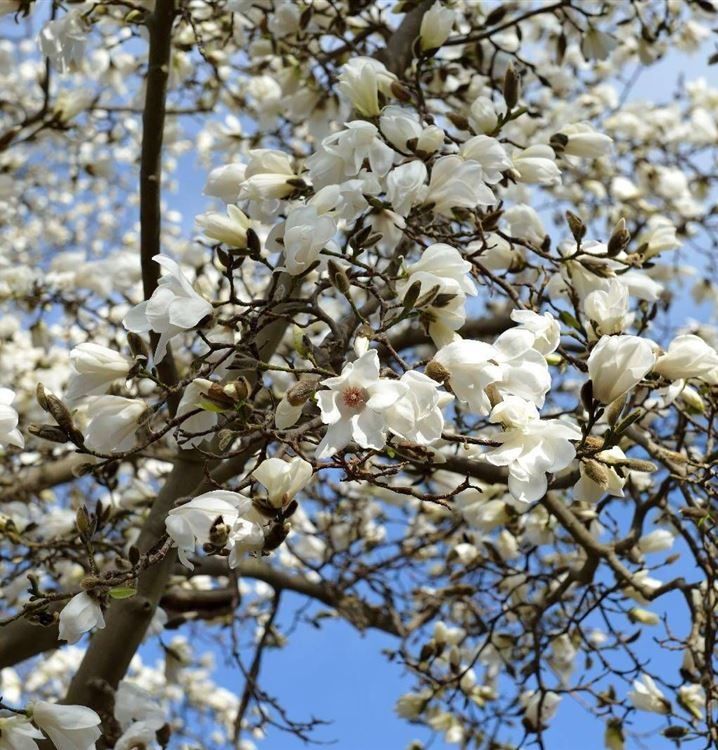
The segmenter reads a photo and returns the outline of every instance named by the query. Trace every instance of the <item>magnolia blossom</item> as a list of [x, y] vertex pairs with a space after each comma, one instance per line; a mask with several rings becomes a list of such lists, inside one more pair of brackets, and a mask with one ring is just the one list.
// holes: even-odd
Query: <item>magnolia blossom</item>
[[[249, 519], [252, 509], [252, 500], [232, 491], [214, 490], [196, 497], [185, 504], [170, 510], [166, 522], [167, 532], [177, 546], [178, 556], [182, 564], [192, 570], [193, 565], [189, 559], [197, 544], [211, 543], [231, 550], [229, 561], [231, 565], [236, 565], [242, 552], [262, 549], [264, 541], [264, 534], [260, 525], [254, 520]], [[226, 533], [218, 539], [213, 539], [210, 533], [218, 520], [225, 527]]]
[[426, 194], [427, 169], [423, 162], [418, 160], [412, 160], [393, 169], [387, 177], [387, 195], [395, 211], [401, 216], [407, 216], [413, 206], [421, 202]]
[[387, 428], [386, 410], [407, 392], [406, 384], [379, 377], [380, 366], [377, 351], [369, 350], [360, 355], [354, 362], [345, 365], [340, 376], [327, 379], [321, 382], [326, 389], [315, 394], [320, 408], [322, 421], [329, 426], [324, 437], [317, 448], [316, 455], [320, 459], [329, 457], [346, 446], [353, 440], [362, 448], [382, 449], [385, 445]]
[[244, 180], [240, 188], [240, 198], [255, 201], [261, 201], [283, 199], [292, 193], [295, 188], [290, 181], [295, 180], [296, 176], [290, 161], [289, 155], [281, 151], [272, 149], [254, 149], [249, 152], [250, 158], [245, 171]]
[[497, 199], [491, 190], [483, 181], [483, 169], [478, 162], [463, 159], [455, 155], [447, 155], [439, 158], [433, 165], [427, 194], [425, 201], [433, 206], [433, 210], [436, 214], [451, 217], [453, 208], [474, 208], [481, 206], [493, 205]]
[[236, 203], [239, 198], [240, 189], [241, 185], [244, 180], [246, 171], [246, 164], [238, 162], [221, 166], [214, 169], [209, 173], [204, 190], [205, 195], [219, 198], [224, 202], [228, 204]]
[[314, 205], [296, 208], [289, 212], [283, 230], [284, 267], [291, 275], [299, 275], [308, 269], [319, 257], [321, 251], [336, 233], [336, 223], [330, 216], [320, 215]]
[[251, 473], [267, 490], [269, 502], [276, 508], [280, 508], [289, 504], [295, 495], [307, 486], [313, 475], [313, 469], [311, 464], [300, 457], [295, 456], [288, 461], [277, 457], [272, 457], [264, 461]]
[[71, 644], [77, 642], [83, 634], [95, 628], [100, 629], [105, 628], [105, 623], [102, 609], [98, 601], [86, 592], [81, 592], [72, 598], [61, 611], [59, 619], [59, 640], [64, 640]]
[[682, 685], [678, 691], [678, 703], [697, 720], [701, 720], [703, 717], [706, 701], [704, 688], [700, 685], [696, 684], [690, 685]]
[[196, 217], [196, 223], [208, 239], [225, 244], [233, 248], [243, 249], [247, 247], [247, 233], [252, 223], [245, 214], [237, 207], [233, 205], [227, 205], [226, 214], [219, 212], [207, 212]]
[[120, 378], [126, 377], [132, 364], [119, 352], [92, 342], [88, 342], [76, 346], [70, 353], [70, 375], [67, 386], [65, 396], [66, 401], [71, 404], [84, 397], [104, 393], [112, 382]]
[[611, 403], [636, 386], [653, 367], [656, 361], [652, 342], [636, 336], [621, 335], [619, 336], [603, 336], [594, 347], [588, 359], [588, 373], [593, 385], [593, 396], [604, 404]]
[[421, 123], [415, 111], [394, 105], [389, 105], [382, 110], [379, 123], [381, 132], [386, 139], [397, 149], [403, 152], [410, 150], [418, 153], [431, 154], [438, 150], [443, 143], [446, 135], [443, 130], [435, 125], [425, 126]]
[[100, 718], [96, 712], [84, 706], [54, 704], [42, 701], [36, 701], [32, 706], [32, 720], [53, 742], [57, 750], [90, 750], [95, 748], [95, 743], [101, 735]]
[[674, 534], [669, 529], [657, 529], [639, 538], [637, 546], [641, 553], [646, 554], [666, 551], [672, 548], [675, 540]]
[[589, 123], [576, 123], [565, 126], [561, 129], [561, 134], [568, 138], [564, 150], [565, 155], [590, 158], [597, 158], [611, 152], [612, 140], [609, 136], [595, 131]]
[[521, 151], [515, 152], [512, 158], [514, 168], [522, 182], [549, 185], [559, 182], [561, 173], [555, 162], [555, 156], [552, 148], [547, 145], [536, 144]]
[[455, 13], [452, 9], [445, 6], [438, 0], [423, 14], [421, 23], [419, 37], [421, 49], [424, 51], [431, 51], [440, 48], [450, 34], [455, 18]]
[[508, 487], [513, 497], [521, 503], [528, 503], [540, 499], [547, 491], [546, 472], [553, 473], [565, 468], [572, 462], [575, 456], [575, 448], [570, 441], [581, 440], [582, 434], [578, 427], [570, 423], [555, 419], [541, 420], [535, 405], [516, 396], [506, 396], [503, 401], [495, 406], [490, 415], [490, 421], [504, 425], [504, 431], [493, 436], [493, 439], [501, 443], [500, 447], [489, 450], [484, 456], [487, 461], [497, 466], [507, 466], [509, 471]]
[[603, 335], [620, 334], [633, 322], [635, 315], [629, 312], [629, 291], [627, 286], [617, 279], [611, 279], [606, 289], [598, 289], [588, 294], [583, 301], [584, 310], [591, 323], [592, 330], [599, 336]]
[[542, 316], [530, 310], [513, 310], [510, 316], [513, 321], [517, 323], [519, 328], [530, 332], [533, 336], [531, 347], [545, 356], [553, 352], [558, 348], [560, 341], [560, 325], [550, 312], [546, 312]]
[[0, 715], [0, 750], [37, 750], [38, 744], [34, 741], [44, 739], [44, 735], [30, 723], [29, 719], [24, 716], [16, 715]]
[[430, 445], [440, 439], [444, 427], [443, 407], [454, 399], [450, 394], [439, 391], [436, 382], [424, 374], [409, 370], [401, 377], [399, 382], [407, 387], [406, 393], [388, 408], [386, 418], [390, 431], [405, 440], [421, 445]]
[[[213, 383], [207, 379], [197, 378], [187, 385], [177, 408], [176, 417], [180, 418], [193, 411], [199, 412], [184, 419], [178, 429], [183, 434], [179, 442], [181, 448], [193, 448], [198, 446], [209, 437], [209, 432], [217, 425], [218, 415], [214, 410], [207, 408], [208, 404], [206, 397], [207, 392]], [[186, 440], [185, 435], [190, 435]]]
[[628, 698], [635, 707], [640, 710], [662, 714], [667, 714], [671, 712], [671, 707], [670, 703], [649, 675], [644, 674], [641, 678], [633, 682], [633, 690], [628, 693]]
[[195, 291], [175, 261], [164, 255], [158, 255], [153, 258], [161, 267], [164, 273], [150, 299], [140, 303], [130, 310], [124, 320], [125, 329], [137, 333], [144, 333], [154, 331], [160, 334], [154, 356], [157, 362], [164, 359], [170, 339], [185, 330], [193, 328], [204, 318], [212, 314], [213, 306]]
[[494, 102], [489, 98], [485, 96], [479, 96], [472, 104], [470, 108], [469, 119], [469, 123], [475, 132], [485, 134], [493, 132], [498, 127], [498, 113]]
[[361, 115], [372, 117], [380, 114], [379, 94], [389, 95], [392, 84], [397, 78], [386, 69], [384, 65], [375, 59], [367, 57], [354, 57], [343, 66], [338, 81], [337, 89], [352, 105]]
[[484, 135], [477, 135], [464, 142], [460, 149], [460, 154], [464, 159], [475, 161], [480, 164], [483, 174], [483, 180], [489, 184], [494, 184], [502, 180], [503, 172], [511, 168], [512, 162], [501, 143], [494, 138]]
[[17, 426], [19, 420], [17, 412], [11, 405], [15, 398], [15, 393], [9, 389], [0, 387], [0, 447], [7, 445], [13, 445], [20, 448], [24, 448], [24, 439]]
[[654, 367], [654, 371], [670, 380], [696, 378], [712, 385], [718, 385], [718, 352], [697, 335], [687, 334], [676, 337], [670, 344], [667, 352], [658, 358]]
[[105, 395], [93, 398], [87, 408], [88, 424], [84, 432], [86, 446], [91, 450], [101, 453], [108, 453], [128, 451], [136, 446], [136, 433], [139, 426], [138, 420], [145, 413], [146, 407], [142, 401], [111, 395]]
[[84, 54], [87, 40], [86, 36], [87, 26], [83, 16], [83, 8], [78, 8], [69, 11], [57, 19], [49, 21], [42, 29], [38, 37], [38, 43], [43, 54], [48, 57], [54, 66], [62, 73], [78, 66], [82, 61]]
[[524, 707], [524, 717], [529, 726], [535, 730], [545, 726], [555, 714], [562, 697], [554, 692], [550, 691], [542, 692], [529, 691], [521, 695], [521, 701]]

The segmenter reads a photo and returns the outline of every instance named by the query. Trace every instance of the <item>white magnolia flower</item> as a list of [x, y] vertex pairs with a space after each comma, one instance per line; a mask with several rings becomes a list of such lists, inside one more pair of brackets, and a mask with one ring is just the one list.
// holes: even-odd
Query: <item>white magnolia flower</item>
[[87, 342], [74, 347], [70, 353], [70, 376], [66, 388], [65, 399], [70, 404], [85, 397], [104, 393], [112, 382], [120, 378], [126, 377], [131, 367], [131, 362], [117, 351], [92, 342]]
[[205, 195], [219, 198], [224, 202], [228, 204], [236, 203], [239, 199], [240, 187], [245, 178], [246, 164], [238, 162], [221, 166], [212, 170], [208, 176], [204, 191]]
[[564, 153], [570, 156], [590, 158], [596, 158], [610, 153], [613, 141], [609, 136], [598, 132], [588, 123], [575, 123], [561, 128], [561, 133], [567, 137], [568, 141], [564, 148]]
[[637, 385], [656, 363], [652, 342], [637, 336], [621, 335], [619, 336], [603, 336], [594, 347], [588, 359], [588, 373], [593, 385], [593, 394], [596, 399], [605, 404], [610, 403], [623, 395]]
[[407, 387], [406, 393], [387, 409], [387, 423], [391, 432], [405, 440], [421, 445], [430, 445], [441, 438], [444, 422], [442, 410], [453, 398], [450, 394], [438, 390], [438, 384], [426, 375], [413, 371], [407, 371], [398, 381]]
[[702, 720], [706, 702], [705, 692], [702, 686], [698, 684], [684, 685], [679, 688], [678, 693], [678, 701], [680, 705], [692, 715], [696, 720]]
[[77, 642], [83, 634], [95, 628], [100, 629], [106, 627], [101, 606], [95, 599], [86, 592], [81, 592], [73, 597], [62, 610], [59, 617], [59, 639], [71, 644]]
[[497, 201], [492, 191], [483, 181], [483, 170], [480, 164], [474, 161], [467, 161], [456, 155], [441, 156], [433, 165], [428, 191], [425, 201], [433, 206], [434, 213], [448, 217], [452, 217], [452, 209], [461, 207], [473, 209], [479, 206], [492, 205]]
[[560, 341], [560, 324], [549, 311], [541, 315], [529, 310], [513, 310], [510, 316], [512, 320], [519, 324], [518, 328], [531, 332], [534, 338], [531, 346], [544, 356], [553, 352], [558, 348]]
[[0, 388], [0, 447], [7, 445], [13, 445], [20, 448], [24, 448], [24, 439], [17, 426], [19, 420], [17, 412], [11, 405], [15, 398], [15, 393], [11, 390], [7, 388]]
[[379, 378], [380, 366], [376, 350], [369, 350], [344, 367], [340, 376], [327, 379], [321, 382], [326, 389], [316, 394], [323, 422], [329, 426], [324, 437], [317, 448], [317, 459], [327, 458], [346, 446], [353, 440], [362, 448], [382, 449], [385, 445], [387, 428], [386, 410], [406, 393], [406, 385], [395, 380]]
[[588, 294], [583, 301], [584, 310], [591, 323], [593, 331], [599, 336], [603, 335], [620, 334], [633, 322], [635, 315], [629, 312], [629, 291], [626, 285], [617, 279], [611, 279], [606, 289], [598, 289]]
[[299, 275], [308, 269], [319, 257], [321, 251], [333, 237], [336, 232], [336, 222], [329, 216], [319, 214], [315, 206], [301, 206], [290, 211], [284, 224], [283, 231], [284, 266], [291, 275]]
[[438, 0], [423, 14], [419, 36], [421, 49], [424, 51], [431, 51], [440, 48], [449, 36], [455, 20], [455, 11], [445, 6]]
[[213, 383], [207, 379], [197, 378], [187, 385], [177, 408], [176, 417], [180, 418], [191, 412], [199, 410], [198, 413], [185, 419], [178, 428], [178, 435], [181, 431], [179, 442], [180, 448], [187, 449], [197, 447], [210, 436], [209, 432], [216, 426], [218, 419], [218, 414], [214, 411], [202, 408], [202, 403], [206, 401], [206, 394]]
[[410, 150], [421, 153], [430, 154], [434, 153], [444, 142], [445, 134], [443, 130], [435, 125], [425, 126], [421, 124], [415, 111], [393, 105], [389, 105], [382, 110], [380, 118], [380, 130], [385, 137], [394, 147], [403, 152]]
[[637, 547], [641, 553], [646, 554], [666, 551], [672, 548], [675, 540], [674, 533], [667, 529], [657, 529], [645, 535], [638, 540]]
[[142, 302], [130, 310], [124, 320], [125, 329], [137, 333], [145, 333], [153, 330], [160, 335], [155, 354], [155, 360], [159, 363], [165, 356], [170, 339], [185, 330], [193, 328], [204, 318], [212, 314], [213, 308], [211, 304], [194, 290], [176, 262], [166, 255], [158, 255], [153, 258], [162, 268], [164, 273], [150, 299]]
[[284, 430], [293, 426], [299, 419], [304, 408], [305, 403], [295, 404], [290, 403], [286, 396], [279, 401], [275, 414], [275, 424], [277, 429]]
[[535, 730], [546, 726], [547, 724], [555, 714], [562, 697], [555, 692], [549, 691], [544, 692], [528, 691], [521, 696], [521, 701], [524, 707], [524, 717], [529, 726]]
[[472, 104], [470, 108], [469, 123], [473, 130], [478, 133], [487, 134], [491, 133], [498, 127], [498, 114], [494, 102], [489, 98], [485, 96], [479, 96]]
[[153, 747], [156, 740], [156, 733], [166, 722], [164, 711], [159, 707], [149, 692], [138, 685], [125, 679], [120, 682], [115, 693], [115, 703], [114, 714], [122, 729], [123, 733], [115, 745], [116, 750], [132, 750], [137, 747]]
[[494, 184], [502, 180], [502, 173], [511, 168], [512, 162], [501, 143], [494, 138], [484, 135], [477, 135], [464, 142], [460, 148], [460, 154], [464, 159], [478, 162], [482, 169], [484, 181], [489, 184]]
[[670, 380], [687, 379], [694, 378], [702, 380], [712, 385], [718, 385], [718, 352], [700, 337], [692, 334], [677, 336], [670, 344], [667, 352], [659, 357], [653, 370]]
[[422, 202], [426, 194], [427, 169], [423, 162], [418, 160], [412, 160], [393, 169], [387, 176], [387, 196], [395, 212], [404, 217], [408, 215], [413, 206]]
[[87, 22], [83, 18], [84, 8], [76, 8], [66, 13], [60, 17], [45, 24], [38, 36], [38, 42], [41, 51], [61, 73], [77, 68], [82, 61], [86, 45]]
[[288, 461], [277, 457], [272, 457], [262, 462], [252, 473], [255, 479], [261, 483], [267, 490], [269, 502], [275, 507], [279, 508], [287, 506], [297, 493], [304, 489], [311, 480], [313, 473], [312, 465], [300, 457], [295, 456]]
[[442, 366], [449, 373], [448, 384], [458, 400], [468, 405], [471, 410], [480, 414], [487, 415], [492, 407], [485, 388], [501, 379], [502, 372], [497, 360], [497, 352], [490, 344], [480, 341], [462, 339], [448, 344], [440, 349], [432, 360]]
[[170, 510], [166, 522], [167, 533], [178, 547], [178, 556], [182, 564], [191, 569], [194, 568], [188, 557], [193, 553], [198, 543], [203, 544], [210, 542], [210, 531], [219, 518], [227, 528], [225, 547], [231, 548], [235, 541], [250, 545], [257, 549], [261, 548], [264, 538], [261, 526], [244, 518], [252, 509], [252, 500], [232, 491], [214, 490], [196, 497], [185, 504]]
[[24, 716], [16, 715], [9, 715], [7, 716], [0, 716], [0, 750], [37, 750], [38, 744], [34, 741], [44, 739], [44, 735], [35, 727], [31, 724], [29, 719]]
[[639, 679], [633, 682], [633, 691], [628, 693], [628, 698], [636, 709], [662, 714], [667, 714], [671, 712], [671, 707], [670, 703], [649, 675], [645, 674]]
[[555, 162], [555, 155], [553, 150], [549, 145], [537, 144], [520, 151], [515, 152], [512, 157], [513, 165], [518, 174], [521, 181], [529, 184], [552, 185], [560, 182], [561, 173]]
[[226, 213], [218, 212], [207, 212], [196, 216], [196, 223], [207, 238], [234, 248], [243, 249], [247, 247], [247, 232], [251, 225], [249, 218], [237, 207], [233, 205], [227, 205]]
[[567, 467], [575, 458], [575, 448], [570, 441], [581, 440], [582, 434], [577, 426], [557, 419], [541, 420], [535, 405], [516, 396], [506, 396], [503, 401], [494, 407], [489, 421], [503, 424], [505, 430], [494, 435], [492, 439], [500, 442], [501, 446], [490, 450], [484, 454], [486, 460], [496, 466], [507, 466], [509, 471], [508, 487], [513, 497], [521, 503], [529, 503], [540, 499], [547, 491], [546, 472], [554, 473]]
[[95, 742], [101, 736], [100, 723], [100, 718], [96, 712], [84, 706], [72, 705], [59, 705], [37, 700], [32, 706], [32, 720], [53, 742], [57, 750], [90, 750], [95, 748]]
[[94, 397], [87, 407], [88, 424], [84, 432], [86, 446], [91, 450], [101, 453], [121, 452], [131, 450], [136, 444], [136, 433], [139, 425], [138, 420], [144, 414], [146, 407], [142, 401], [110, 395]]
[[379, 115], [381, 109], [379, 101], [379, 94], [389, 95], [392, 83], [397, 79], [383, 64], [372, 58], [359, 56], [352, 59], [342, 67], [338, 80], [337, 88], [340, 94], [344, 96], [361, 115], [368, 117]]
[[296, 188], [289, 182], [297, 178], [290, 160], [289, 155], [282, 151], [271, 149], [254, 149], [249, 152], [249, 160], [245, 172], [245, 177], [240, 189], [240, 198], [255, 201], [278, 200], [285, 198], [293, 192]]

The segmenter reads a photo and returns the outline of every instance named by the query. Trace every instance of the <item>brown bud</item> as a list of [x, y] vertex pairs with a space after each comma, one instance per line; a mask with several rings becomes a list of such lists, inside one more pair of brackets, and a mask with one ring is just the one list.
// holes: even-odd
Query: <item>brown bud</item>
[[328, 260], [327, 269], [331, 285], [344, 295], [348, 294], [351, 285], [345, 271], [337, 264], [332, 260]]
[[629, 458], [626, 463], [629, 469], [642, 472], [655, 472], [657, 469], [656, 465], [649, 461], [638, 459]]
[[605, 416], [608, 423], [611, 427], [614, 427], [619, 419], [627, 400], [627, 396], [623, 396], [615, 400], [608, 405], [605, 410]]
[[409, 89], [398, 81], [394, 80], [391, 84], [390, 89], [393, 96], [397, 99], [402, 102], [406, 102], [410, 101], [412, 97], [411, 92]]
[[450, 376], [450, 372], [441, 364], [435, 360], [431, 360], [426, 366], [425, 371], [426, 375], [435, 381], [442, 384], [449, 380]]
[[580, 243], [586, 234], [587, 229], [584, 223], [580, 217], [570, 211], [566, 211], [565, 217], [570, 230], [577, 243]]
[[460, 130], [465, 131], [469, 130], [469, 122], [467, 117], [461, 114], [452, 112], [447, 115], [452, 124]]
[[433, 303], [439, 294], [441, 286], [435, 285], [417, 300], [415, 306], [414, 304], [415, 309], [419, 309], [427, 307]]
[[312, 396], [316, 389], [316, 382], [309, 380], [300, 380], [287, 390], [286, 398], [290, 405], [297, 407], [305, 403]]
[[520, 80], [512, 64], [509, 64], [504, 77], [503, 86], [503, 95], [508, 109], [510, 110], [517, 104], [520, 94]]
[[133, 357], [138, 358], [149, 359], [149, 351], [144, 340], [136, 333], [130, 331], [127, 335], [127, 339], [130, 350]]
[[607, 254], [611, 257], [617, 256], [621, 251], [625, 250], [629, 243], [631, 238], [631, 234], [627, 231], [625, 219], [621, 218], [614, 229], [607, 245]]
[[86, 538], [92, 535], [93, 531], [93, 524], [87, 509], [83, 504], [76, 511], [75, 523], [78, 531], [83, 538]]
[[593, 459], [588, 459], [583, 462], [584, 473], [604, 490], [608, 487], [610, 480], [610, 475], [608, 469], [601, 463]]
[[416, 303], [419, 297], [421, 290], [421, 282], [417, 280], [412, 283], [407, 290], [404, 296], [402, 303], [404, 310], [410, 311], [416, 307]]
[[27, 431], [31, 434], [44, 440], [59, 443], [66, 443], [68, 438], [66, 434], [58, 427], [54, 425], [41, 425], [31, 424], [27, 427]]

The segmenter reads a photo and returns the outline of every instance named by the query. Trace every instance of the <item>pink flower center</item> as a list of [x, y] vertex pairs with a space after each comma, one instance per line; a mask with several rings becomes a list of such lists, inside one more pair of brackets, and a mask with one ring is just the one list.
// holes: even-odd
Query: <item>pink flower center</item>
[[342, 400], [344, 405], [348, 408], [354, 410], [361, 410], [365, 406], [368, 399], [368, 395], [365, 389], [355, 386], [350, 386], [342, 391]]

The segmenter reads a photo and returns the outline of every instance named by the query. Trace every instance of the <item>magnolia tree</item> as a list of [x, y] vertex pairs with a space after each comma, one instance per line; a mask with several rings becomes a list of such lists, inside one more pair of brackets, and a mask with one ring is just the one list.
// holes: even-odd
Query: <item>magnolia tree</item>
[[1, 0], [0, 193], [0, 374], [0, 587], [0, 749], [254, 748], [271, 727], [313, 741], [323, 706], [308, 690], [300, 716], [263, 687], [262, 659], [268, 649], [281, 650], [298, 627], [322, 627], [329, 617], [393, 639], [385, 654], [409, 686], [395, 701], [399, 716], [464, 748], [548, 747], [550, 725], [574, 700], [593, 718], [590, 746], [619, 750], [649, 732], [647, 745], [714, 747], [718, 741], [716, 668], [718, 368], [714, 242], [718, 92], [700, 79], [660, 93], [666, 104], [637, 101], [631, 91], [643, 68], [697, 51], [702, 65], [712, 62], [706, 39], [718, 19], [716, 0], [620, 0], [372, 2], [365, 0]]

